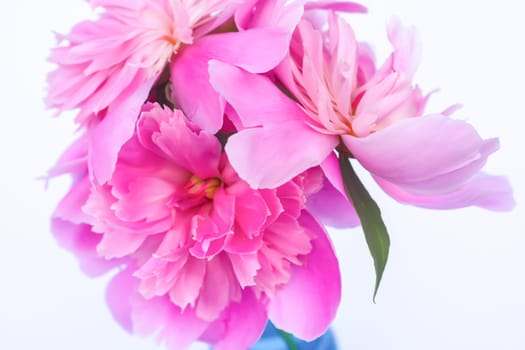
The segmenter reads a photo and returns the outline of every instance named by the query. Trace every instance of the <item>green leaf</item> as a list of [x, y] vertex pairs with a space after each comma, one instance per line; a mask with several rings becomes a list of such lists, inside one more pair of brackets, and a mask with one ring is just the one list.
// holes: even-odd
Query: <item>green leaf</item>
[[299, 349], [292, 335], [282, 330], [278, 329], [277, 329], [279, 334], [286, 344], [288, 349], [289, 350], [299, 350]]
[[383, 274], [387, 262], [390, 244], [389, 236], [385, 225], [382, 219], [380, 210], [376, 203], [370, 195], [356, 174], [348, 158], [346, 158], [343, 152], [340, 152], [339, 159], [339, 164], [346, 191], [355, 208], [360, 220], [370, 252], [374, 261], [376, 276], [376, 281], [373, 298], [374, 303]]

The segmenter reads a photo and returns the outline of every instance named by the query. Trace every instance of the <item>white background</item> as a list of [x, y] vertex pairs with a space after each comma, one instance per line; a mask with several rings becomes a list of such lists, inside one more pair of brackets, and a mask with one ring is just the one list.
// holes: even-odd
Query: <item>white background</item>
[[[406, 23], [418, 27], [424, 44], [423, 61], [416, 79], [426, 92], [441, 87], [441, 93], [434, 97], [429, 110], [439, 111], [457, 101], [465, 105], [457, 115], [472, 122], [484, 137], [500, 136], [501, 150], [492, 156], [486, 168], [490, 172], [508, 175], [513, 184], [518, 205], [512, 213], [493, 213], [479, 209], [466, 209], [454, 211], [429, 211], [401, 205], [386, 197], [367, 179], [371, 191], [380, 205], [392, 239], [391, 255], [376, 305], [371, 302], [374, 272], [360, 229], [332, 233], [341, 263], [344, 285], [344, 297], [334, 326], [342, 349], [396, 349], [401, 350], [436, 349], [525, 349], [524, 207], [525, 93], [524, 21], [520, 2], [511, 0], [491, 1], [385, 1], [369, 1], [370, 15], [352, 17], [353, 24], [361, 39], [371, 40], [384, 58], [389, 49], [384, 30], [386, 20], [395, 13]], [[112, 320], [104, 304], [104, 289], [107, 279], [91, 280], [81, 274], [73, 257], [57, 247], [49, 231], [48, 218], [68, 182], [65, 178], [54, 182], [47, 191], [37, 177], [43, 174], [73, 137], [74, 128], [70, 116], [53, 119], [41, 101], [45, 88], [45, 73], [52, 68], [44, 61], [54, 41], [51, 30], [66, 32], [71, 25], [90, 14], [83, 0], [19, 0], [1, 2], [0, 9], [0, 295], [0, 349], [82, 349], [156, 349], [154, 342], [127, 335]]]

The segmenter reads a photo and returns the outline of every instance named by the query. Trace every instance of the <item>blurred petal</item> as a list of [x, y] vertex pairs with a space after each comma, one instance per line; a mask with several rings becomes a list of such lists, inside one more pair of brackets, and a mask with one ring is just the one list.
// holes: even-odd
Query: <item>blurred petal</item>
[[137, 281], [131, 274], [131, 268], [120, 271], [110, 282], [106, 291], [106, 302], [108, 305], [113, 317], [126, 331], [133, 332], [132, 313], [131, 298], [137, 287]]
[[446, 194], [428, 196], [413, 194], [394, 184], [380, 178], [374, 177], [377, 182], [385, 192], [398, 201], [404, 203], [431, 209], [453, 209], [471, 206], [477, 206], [486, 209], [496, 211], [511, 211], [515, 205], [510, 184], [506, 178], [502, 176], [493, 176], [483, 173], [479, 173], [472, 177], [464, 186], [457, 190]]

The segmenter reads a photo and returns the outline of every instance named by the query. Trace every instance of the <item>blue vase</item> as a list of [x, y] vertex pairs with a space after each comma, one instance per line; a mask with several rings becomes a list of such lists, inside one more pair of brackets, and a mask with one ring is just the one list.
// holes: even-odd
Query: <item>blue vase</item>
[[[288, 350], [288, 347], [277, 329], [269, 321], [261, 339], [249, 350]], [[324, 335], [311, 342], [306, 342], [293, 337], [297, 345], [297, 349], [302, 350], [338, 350], [337, 345], [332, 331], [328, 330]]]

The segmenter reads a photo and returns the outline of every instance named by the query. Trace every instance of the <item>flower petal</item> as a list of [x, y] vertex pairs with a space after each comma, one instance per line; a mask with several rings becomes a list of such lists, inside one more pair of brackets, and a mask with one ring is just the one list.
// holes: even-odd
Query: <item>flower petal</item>
[[132, 332], [133, 331], [131, 298], [137, 287], [137, 280], [131, 275], [131, 268], [128, 268], [119, 272], [116, 276], [112, 278], [108, 285], [106, 292], [106, 301], [114, 319], [128, 332]]
[[250, 289], [246, 289], [243, 293], [243, 297], [241, 303], [231, 303], [225, 312], [227, 315], [227, 326], [225, 334], [221, 338], [214, 346], [214, 350], [246, 349], [255, 343], [263, 333], [268, 318], [265, 306], [258, 300]]
[[304, 212], [300, 219], [302, 225], [317, 236], [312, 242], [312, 251], [306, 257], [303, 266], [295, 266], [292, 271], [292, 276], [290, 280], [282, 289], [278, 290], [269, 305], [269, 316], [275, 326], [309, 342], [322, 335], [328, 328], [334, 317], [341, 298], [341, 278], [337, 259], [330, 241], [326, 233], [310, 214]]
[[472, 126], [464, 122], [440, 115], [432, 115], [423, 117], [412, 118], [401, 120], [364, 138], [358, 138], [351, 136], [343, 136], [343, 140], [354, 157], [368, 170], [373, 174], [415, 193], [422, 194], [440, 194], [449, 192], [457, 189], [478, 171], [484, 164], [489, 154], [497, 149], [498, 144], [496, 139], [483, 140]]
[[322, 224], [338, 228], [345, 228], [359, 226], [360, 222], [359, 218], [351, 202], [342, 194], [325, 178], [322, 189], [309, 197], [308, 198], [306, 204], [308, 211], [314, 215]]
[[431, 209], [452, 209], [470, 206], [477, 206], [486, 209], [496, 211], [510, 211], [515, 205], [510, 184], [506, 178], [502, 176], [493, 176], [481, 173], [475, 175], [463, 186], [458, 190], [445, 194], [428, 196], [413, 194], [394, 184], [375, 176], [376, 181], [386, 193], [395, 199], [400, 202]]
[[157, 338], [161, 341], [165, 341], [168, 350], [187, 350], [201, 335], [208, 328], [209, 323], [198, 318], [195, 313], [195, 309], [187, 308], [183, 311], [171, 302], [168, 297], [157, 297], [148, 300], [137, 294], [132, 299], [133, 309], [132, 317], [134, 330], [138, 335], [148, 336], [153, 334], [157, 334]]
[[171, 64], [171, 76], [173, 95], [176, 101], [190, 120], [201, 128], [211, 133], [215, 133], [222, 127], [224, 110], [224, 103], [209, 83], [208, 66], [208, 60], [215, 59], [230, 63], [252, 72], [265, 72], [276, 66], [284, 57], [288, 49], [289, 37], [285, 30], [254, 29], [241, 32], [217, 34], [204, 37], [195, 44], [185, 48]]
[[[300, 109], [297, 104], [284, 94], [267, 78], [263, 76], [252, 74], [239, 68], [213, 59], [209, 64], [210, 81], [213, 86], [237, 112], [243, 126], [249, 127], [272, 124], [279, 124], [282, 122], [293, 120], [308, 120], [308, 117]], [[264, 99], [259, 98], [264, 95]]]
[[89, 163], [91, 167], [95, 181], [99, 184], [104, 184], [111, 176], [114, 170], [119, 151], [126, 141], [130, 139], [133, 133], [140, 110], [158, 76], [154, 76], [147, 81], [128, 97], [107, 113], [103, 120], [91, 131], [89, 153]]
[[230, 137], [225, 148], [231, 163], [241, 178], [248, 182], [252, 188], [274, 188], [285, 183], [297, 175], [311, 167], [319, 165], [336, 146], [338, 142], [337, 137], [316, 132], [302, 122], [291, 120], [276, 126], [248, 129], [242, 131]]

